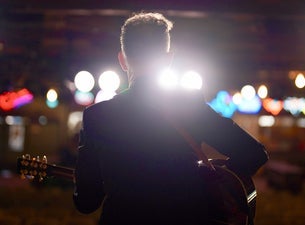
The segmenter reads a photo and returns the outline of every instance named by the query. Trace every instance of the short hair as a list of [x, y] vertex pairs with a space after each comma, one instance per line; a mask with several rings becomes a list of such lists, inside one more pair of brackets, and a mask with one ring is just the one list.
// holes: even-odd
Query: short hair
[[159, 55], [169, 51], [170, 47], [170, 31], [173, 27], [173, 23], [167, 19], [160, 13], [142, 13], [135, 14], [131, 17], [126, 20], [124, 24], [121, 28], [121, 35], [120, 37], [121, 49], [123, 53], [127, 58], [139, 61], [143, 57], [143, 53], [149, 55]]

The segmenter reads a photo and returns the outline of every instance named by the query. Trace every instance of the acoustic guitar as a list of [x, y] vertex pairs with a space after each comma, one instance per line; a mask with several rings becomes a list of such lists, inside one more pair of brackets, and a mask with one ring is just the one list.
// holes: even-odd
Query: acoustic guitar
[[[215, 170], [212, 171], [204, 166], [200, 166], [198, 167], [201, 171], [203, 178], [203, 187], [207, 190], [209, 198], [209, 209], [210, 221], [209, 225], [254, 225], [254, 220], [256, 205], [256, 199], [257, 193], [252, 179], [248, 177], [239, 176], [225, 166], [225, 160], [211, 160]], [[32, 158], [28, 155], [24, 155], [24, 156], [17, 158], [17, 171], [23, 179], [27, 178], [32, 180], [41, 181], [50, 177], [54, 177], [63, 178], [72, 182], [74, 179], [74, 169], [53, 164], [49, 164], [45, 155], [41, 160], [40, 157]]]

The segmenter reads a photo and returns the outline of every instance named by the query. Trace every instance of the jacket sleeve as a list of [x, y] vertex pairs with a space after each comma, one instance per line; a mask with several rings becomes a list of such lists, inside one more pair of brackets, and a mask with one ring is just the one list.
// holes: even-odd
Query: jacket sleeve
[[95, 211], [100, 207], [104, 197], [103, 184], [102, 178], [100, 173], [100, 169], [97, 155], [93, 140], [90, 140], [90, 128], [91, 127], [87, 126], [88, 121], [87, 116], [85, 109], [83, 119], [83, 127], [80, 133], [80, 138], [78, 150], [78, 156], [75, 171], [75, 191], [73, 195], [73, 199], [76, 209], [82, 213], [90, 213]]
[[[200, 126], [197, 125], [196, 133], [196, 137], [198, 141], [202, 141], [211, 146], [221, 153], [229, 157], [228, 163], [227, 165], [233, 170], [246, 175], [254, 175], [261, 166], [265, 164], [268, 159], [268, 155], [264, 145], [257, 140], [246, 131], [240, 127], [232, 120], [221, 116], [208, 106], [206, 106], [204, 110], [204, 115], [202, 115], [203, 120]], [[193, 127], [196, 127], [195, 123]]]

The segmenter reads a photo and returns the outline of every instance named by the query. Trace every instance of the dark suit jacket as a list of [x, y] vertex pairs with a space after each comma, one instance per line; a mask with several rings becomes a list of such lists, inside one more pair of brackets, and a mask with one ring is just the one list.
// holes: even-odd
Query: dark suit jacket
[[197, 158], [188, 144], [164, 117], [164, 113], [174, 120], [192, 135], [198, 143], [204, 141], [229, 157], [228, 163], [230, 167], [252, 176], [268, 159], [264, 147], [231, 120], [220, 116], [211, 109], [205, 102], [199, 91], [165, 91], [152, 84], [151, 80], [145, 77], [137, 80], [130, 89], [116, 96], [112, 100], [96, 104], [84, 110], [78, 161], [76, 168], [76, 193], [73, 199], [78, 210], [84, 213], [93, 212], [103, 204], [100, 224], [204, 224], [205, 214], [209, 208], [204, 200], [206, 196], [201, 185], [202, 179], [196, 167]]

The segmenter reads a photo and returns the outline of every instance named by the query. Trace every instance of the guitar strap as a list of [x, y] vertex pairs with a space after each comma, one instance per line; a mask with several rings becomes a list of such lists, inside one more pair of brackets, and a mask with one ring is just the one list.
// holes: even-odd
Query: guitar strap
[[206, 155], [203, 151], [202, 148], [186, 130], [176, 123], [173, 119], [169, 118], [169, 116], [165, 115], [166, 120], [170, 122], [170, 123], [178, 132], [187, 142], [190, 146], [198, 158], [198, 166], [205, 166], [212, 170], [216, 170], [215, 169], [213, 165], [209, 160]]

